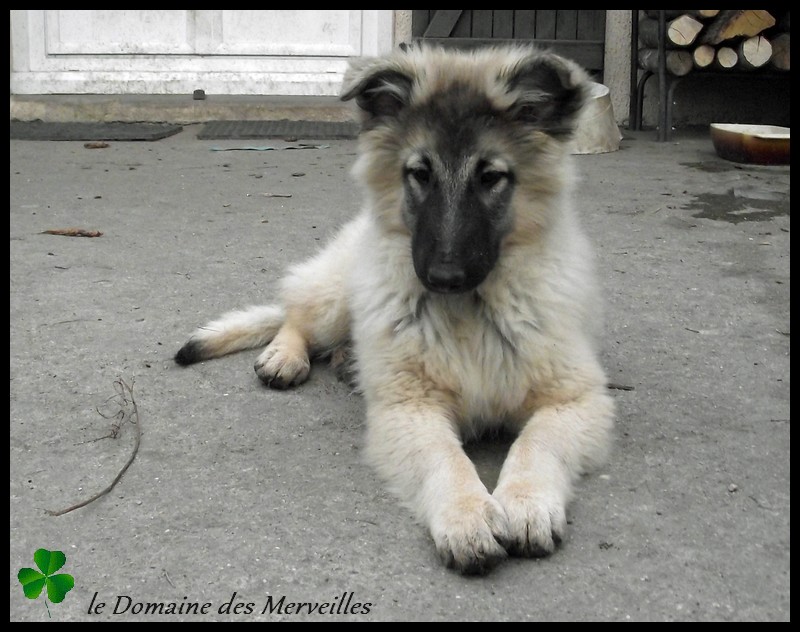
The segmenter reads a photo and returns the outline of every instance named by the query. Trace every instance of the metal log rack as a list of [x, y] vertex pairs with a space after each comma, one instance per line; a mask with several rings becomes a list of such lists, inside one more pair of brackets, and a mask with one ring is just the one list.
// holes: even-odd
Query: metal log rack
[[639, 132], [642, 128], [643, 106], [645, 85], [651, 77], [658, 76], [658, 106], [657, 139], [660, 143], [672, 139], [672, 107], [674, 100], [674, 93], [677, 86], [683, 79], [694, 76], [735, 77], [753, 79], [773, 79], [783, 77], [788, 77], [788, 73], [778, 73], [767, 71], [756, 71], [750, 72], [698, 70], [683, 76], [676, 76], [666, 71], [666, 10], [659, 10], [658, 15], [659, 26], [658, 33], [658, 71], [643, 70], [641, 77], [637, 78], [639, 66], [639, 10], [632, 10], [631, 37], [631, 56], [629, 129]]

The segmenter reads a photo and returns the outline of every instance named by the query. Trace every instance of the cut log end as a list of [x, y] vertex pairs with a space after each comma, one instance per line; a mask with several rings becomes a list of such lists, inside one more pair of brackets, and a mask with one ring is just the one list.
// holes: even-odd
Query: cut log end
[[770, 64], [772, 68], [782, 71], [790, 71], [790, 33], [786, 32], [780, 34], [773, 38], [771, 43], [772, 49], [772, 55], [770, 59]]
[[700, 45], [692, 50], [692, 54], [695, 67], [701, 69], [709, 68], [713, 64], [716, 54], [716, 49], [709, 45]]
[[739, 60], [739, 55], [734, 49], [726, 46], [724, 46], [717, 49], [715, 61], [715, 65], [720, 68], [726, 70], [734, 68], [737, 64]]
[[[683, 76], [687, 74], [692, 70], [694, 63], [691, 52], [683, 50], [666, 50], [665, 63], [666, 71], [675, 76]], [[658, 72], [658, 51], [654, 49], [643, 49], [639, 51], [639, 57], [640, 65], [645, 69], [654, 72]]]
[[771, 59], [773, 50], [770, 42], [764, 36], [758, 35], [742, 41], [738, 47], [739, 61], [740, 66], [745, 69], [756, 69], [765, 66]]

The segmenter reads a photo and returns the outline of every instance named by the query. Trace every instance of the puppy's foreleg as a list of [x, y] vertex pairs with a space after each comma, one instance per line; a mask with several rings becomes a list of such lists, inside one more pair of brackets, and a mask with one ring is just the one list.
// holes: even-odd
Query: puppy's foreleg
[[503, 506], [508, 519], [510, 537], [507, 543], [508, 552], [514, 555], [537, 557], [550, 554], [564, 537], [566, 528], [566, 507], [572, 493], [573, 485], [579, 475], [603, 463], [607, 453], [613, 421], [613, 401], [602, 384], [568, 400], [548, 399], [539, 406], [524, 426], [510, 449], [492, 496]]
[[501, 543], [507, 538], [506, 516], [499, 502], [490, 495], [479, 477], [473, 464], [464, 451], [454, 422], [447, 408], [423, 396], [418, 398], [410, 397], [398, 404], [368, 407], [366, 449], [368, 458], [392, 489], [429, 529], [440, 557], [447, 566], [469, 574], [486, 572], [508, 555]]
[[350, 319], [347, 282], [357, 263], [358, 246], [365, 228], [365, 218], [358, 217], [343, 227], [327, 246], [310, 260], [291, 268], [281, 284], [281, 298], [286, 314], [283, 324], [272, 341], [256, 360], [255, 371], [264, 383], [273, 388], [285, 388], [299, 384], [308, 378], [310, 367], [310, 355], [328, 353], [349, 339]]
[[277, 389], [284, 389], [300, 384], [306, 380], [310, 371], [309, 344], [310, 335], [298, 326], [298, 319], [288, 317], [271, 342], [258, 357], [254, 366], [257, 375], [267, 386]]

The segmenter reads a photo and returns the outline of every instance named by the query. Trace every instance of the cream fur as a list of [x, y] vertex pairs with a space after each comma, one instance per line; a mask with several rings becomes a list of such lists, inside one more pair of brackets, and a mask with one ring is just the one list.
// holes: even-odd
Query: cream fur
[[[354, 176], [364, 186], [366, 206], [315, 258], [292, 268], [282, 284], [282, 306], [233, 313], [193, 334], [204, 358], [262, 344], [276, 336], [255, 364], [260, 378], [284, 387], [304, 381], [309, 370], [309, 354], [328, 351], [352, 338], [358, 366], [359, 386], [367, 405], [366, 456], [390, 487], [428, 529], [444, 562], [465, 572], [484, 572], [507, 554], [530, 556], [550, 554], [565, 534], [567, 505], [577, 476], [603, 463], [609, 448], [614, 410], [596, 348], [600, 307], [590, 249], [568, 200], [572, 177], [567, 146], [537, 131], [520, 142], [486, 136], [502, 161], [520, 172], [513, 200], [514, 230], [506, 237], [498, 264], [475, 292], [451, 295], [427, 293], [414, 274], [408, 232], [401, 219], [403, 196], [399, 166], [426, 140], [419, 129], [398, 138], [396, 130], [380, 127], [363, 133]], [[346, 90], [377, 68], [391, 67], [416, 77], [411, 100], [435, 99], [443, 87], [461, 79], [508, 108], [516, 96], [503, 89], [503, 80], [531, 51], [513, 49], [461, 55], [442, 51], [419, 51], [360, 64], [346, 81]], [[487, 490], [461, 446], [464, 438], [501, 425], [518, 432], [494, 490]], [[585, 82], [585, 75], [574, 64], [561, 60], [568, 81]]]

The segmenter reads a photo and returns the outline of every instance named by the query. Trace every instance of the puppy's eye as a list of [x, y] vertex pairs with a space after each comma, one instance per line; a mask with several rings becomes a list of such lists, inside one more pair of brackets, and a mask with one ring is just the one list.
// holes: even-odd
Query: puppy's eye
[[408, 176], [413, 179], [418, 183], [423, 186], [425, 186], [429, 184], [431, 180], [431, 174], [430, 170], [422, 167], [416, 167], [418, 168], [413, 168], [408, 171]]
[[492, 170], [488, 170], [480, 173], [480, 183], [483, 187], [488, 189], [492, 188], [503, 180], [509, 176], [504, 172]]

